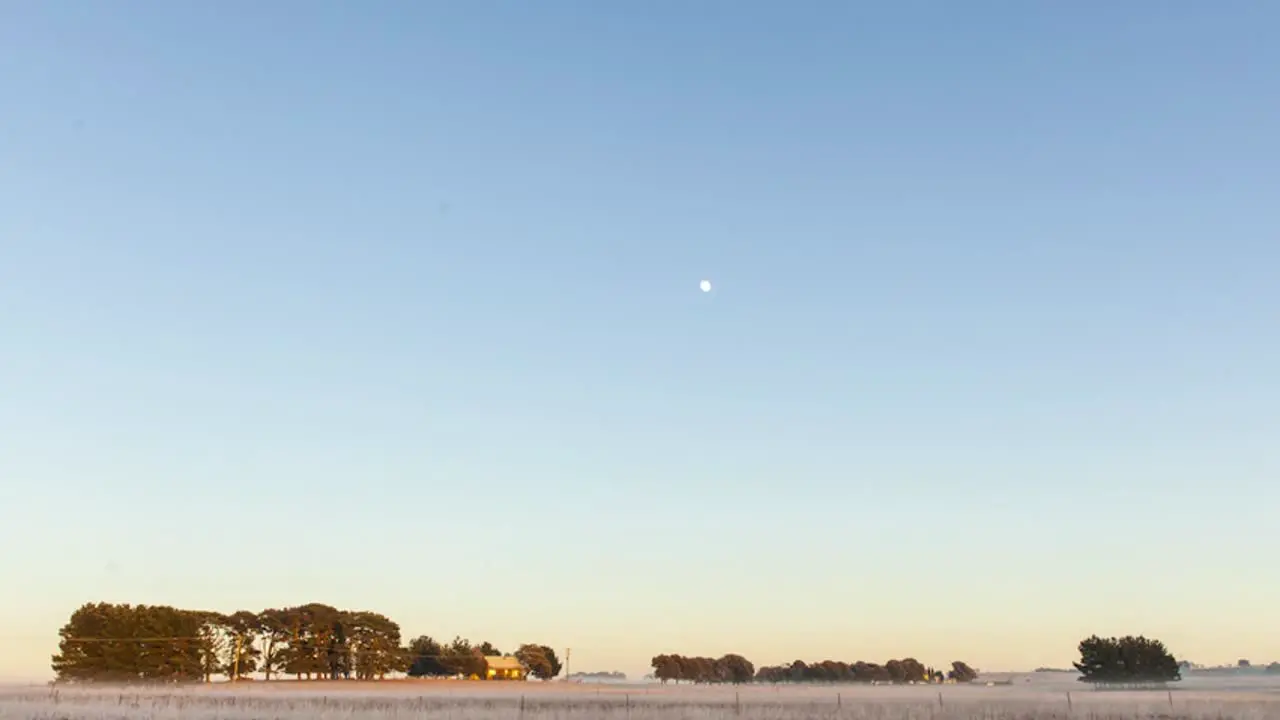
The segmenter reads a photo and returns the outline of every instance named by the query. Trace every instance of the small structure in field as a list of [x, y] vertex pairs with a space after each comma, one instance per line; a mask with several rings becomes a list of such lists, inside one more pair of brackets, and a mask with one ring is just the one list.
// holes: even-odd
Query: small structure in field
[[525, 669], [517, 658], [513, 656], [484, 656], [487, 667], [485, 678], [489, 680], [523, 680], [525, 676]]

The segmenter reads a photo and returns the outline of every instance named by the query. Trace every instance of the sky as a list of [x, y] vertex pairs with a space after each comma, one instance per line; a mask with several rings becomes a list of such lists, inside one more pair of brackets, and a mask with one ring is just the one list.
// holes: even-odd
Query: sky
[[47, 678], [58, 627], [85, 601], [161, 604], [226, 611], [316, 602], [389, 614], [406, 633], [571, 648], [573, 670], [644, 673], [653, 654], [742, 654], [760, 664], [823, 659], [964, 661], [988, 671], [1067, 665], [1085, 635], [1148, 633], [1195, 663], [1280, 660], [1280, 638], [1257, 630], [1274, 620], [1280, 425], [1280, 204], [1280, 6], [1262, 1], [1023, 2], [499, 1], [50, 2], [0, 1], [0, 480], [0, 679]]

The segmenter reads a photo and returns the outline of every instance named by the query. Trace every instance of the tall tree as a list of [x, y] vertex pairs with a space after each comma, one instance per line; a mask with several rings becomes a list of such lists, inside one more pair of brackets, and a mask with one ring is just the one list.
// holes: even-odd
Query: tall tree
[[906, 658], [901, 661], [905, 682], [914, 683], [924, 682], [927, 678], [927, 672], [925, 667], [918, 661], [914, 658]]
[[408, 669], [406, 654], [401, 651], [400, 625], [380, 614], [372, 612], [357, 612], [348, 615], [349, 638], [354, 656], [355, 677], [363, 680], [382, 679], [389, 673]]
[[233, 650], [228, 641], [229, 630], [227, 616], [214, 612], [199, 612], [200, 623], [197, 633], [199, 639], [200, 664], [205, 683], [211, 682], [214, 675], [223, 672], [225, 653]]
[[1104, 638], [1095, 635], [1081, 641], [1078, 647], [1081, 659], [1073, 665], [1081, 674], [1080, 681], [1097, 684], [1129, 684], [1162, 683], [1181, 680], [1179, 663], [1160, 641], [1139, 636], [1132, 636]]
[[407, 674], [412, 677], [440, 677], [450, 675], [450, 668], [444, 663], [444, 648], [430, 636], [421, 636], [411, 641], [408, 650], [408, 663]]
[[524, 668], [528, 675], [543, 680], [551, 679], [557, 675], [559, 669], [547, 652], [548, 648], [542, 645], [529, 643], [520, 645], [514, 654]]
[[347, 653], [342, 613], [332, 606], [319, 603], [310, 603], [302, 606], [286, 608], [283, 612], [289, 634], [283, 658], [283, 670], [299, 679], [318, 679], [326, 677], [336, 679], [345, 670]]
[[487, 670], [487, 664], [483, 657], [469, 641], [456, 635], [454, 640], [444, 648], [442, 660], [450, 675], [458, 675], [483, 677]]
[[752, 663], [742, 656], [737, 654], [727, 654], [718, 661], [725, 671], [725, 679], [735, 684], [749, 683], [755, 674], [755, 669]]
[[258, 614], [242, 610], [231, 614], [225, 618], [224, 626], [230, 637], [225, 662], [221, 671], [233, 682], [256, 671], [262, 652], [256, 646], [256, 642], [262, 630], [262, 624]]
[[654, 678], [658, 680], [664, 685], [669, 681], [678, 681], [680, 677], [680, 667], [678, 662], [674, 656], [666, 654], [661, 654], [652, 658], [651, 662]]
[[160, 606], [97, 603], [87, 604], [76, 610], [60, 631], [59, 652], [52, 657], [52, 667], [58, 680], [80, 682], [105, 681], [115, 682], [200, 680], [204, 678], [203, 668], [206, 643], [201, 633], [207, 621], [207, 614]]
[[288, 643], [292, 637], [290, 617], [286, 610], [272, 608], [261, 611], [257, 617], [262, 647], [260, 657], [261, 667], [267, 681], [271, 681], [273, 673], [280, 670], [286, 659]]

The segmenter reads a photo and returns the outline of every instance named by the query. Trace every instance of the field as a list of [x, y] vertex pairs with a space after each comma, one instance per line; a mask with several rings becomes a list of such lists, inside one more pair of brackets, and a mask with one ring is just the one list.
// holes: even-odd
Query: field
[[315, 682], [197, 686], [186, 688], [81, 688], [32, 686], [0, 688], [0, 720], [495, 720], [696, 720], [739, 717], [748, 720], [922, 720], [1079, 718], [1092, 720], [1149, 718], [1222, 720], [1280, 718], [1280, 682], [1187, 680], [1171, 691], [1094, 692], [1067, 677], [1016, 676], [1009, 685], [873, 687], [863, 686], [770, 686], [716, 687], [542, 683], [474, 683], [449, 681]]

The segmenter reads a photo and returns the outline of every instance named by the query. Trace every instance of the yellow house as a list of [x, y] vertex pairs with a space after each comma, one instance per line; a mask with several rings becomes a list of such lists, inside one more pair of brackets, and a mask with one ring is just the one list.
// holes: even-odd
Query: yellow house
[[524, 680], [525, 673], [524, 668], [515, 656], [484, 656], [487, 666], [486, 679], [493, 680]]

